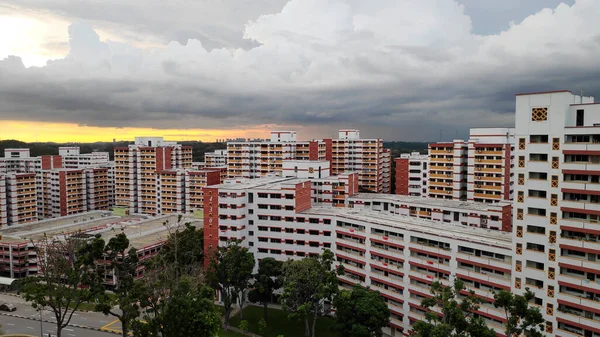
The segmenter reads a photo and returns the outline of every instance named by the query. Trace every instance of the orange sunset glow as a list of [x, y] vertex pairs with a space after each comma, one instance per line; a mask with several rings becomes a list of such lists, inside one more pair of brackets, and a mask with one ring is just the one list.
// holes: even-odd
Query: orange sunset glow
[[0, 121], [0, 140], [14, 139], [26, 142], [55, 142], [59, 143], [70, 142], [90, 142], [120, 140], [132, 140], [137, 136], [161, 136], [168, 140], [182, 140], [214, 141], [218, 139], [243, 137], [248, 138], [264, 138], [268, 136], [269, 126], [245, 129], [229, 129], [225, 130], [209, 129], [169, 129], [135, 128], [126, 127], [122, 128], [85, 126], [72, 123], [55, 123], [24, 121]]

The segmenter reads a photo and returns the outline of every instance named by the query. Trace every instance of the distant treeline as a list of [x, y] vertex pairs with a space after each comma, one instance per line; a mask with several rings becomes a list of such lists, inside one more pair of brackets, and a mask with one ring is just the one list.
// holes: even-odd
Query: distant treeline
[[[38, 142], [30, 143], [14, 140], [0, 140], [0, 156], [3, 156], [4, 149], [9, 148], [30, 148], [32, 156], [49, 155], [58, 155], [58, 148], [62, 146], [77, 146], [81, 148], [81, 153], [102, 152], [109, 152], [111, 161], [113, 158], [113, 146], [126, 146], [134, 143], [132, 142], [120, 141], [115, 143], [111, 142], [79, 143], [55, 143], [51, 142], [43, 143]], [[193, 161], [203, 161], [205, 152], [211, 152], [218, 149], [226, 149], [226, 143], [218, 143], [194, 141], [181, 141], [180, 144], [187, 146], [191, 146], [193, 149]]]
[[391, 152], [393, 157], [397, 157], [401, 154], [404, 153], [419, 152], [423, 154], [427, 154], [428, 144], [430, 143], [424, 142], [411, 142], [396, 141], [392, 142], [384, 142], [384, 148], [388, 148]]

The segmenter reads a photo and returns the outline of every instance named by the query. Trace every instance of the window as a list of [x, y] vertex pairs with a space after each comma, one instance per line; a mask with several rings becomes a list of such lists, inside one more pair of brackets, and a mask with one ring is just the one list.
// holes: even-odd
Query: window
[[545, 250], [545, 246], [543, 245], [533, 243], [529, 242], [528, 241], [526, 249], [540, 252], [544, 252]]
[[285, 194], [285, 199], [294, 199], [294, 195], [292, 194]]
[[279, 194], [272, 193], [271, 195], [270, 193], [270, 198], [275, 199], [281, 199], [281, 195]]
[[285, 232], [288, 233], [293, 233], [294, 232], [293, 228], [285, 228]]
[[527, 228], [527, 232], [530, 233], [541, 234], [545, 234], [545, 228], [543, 227], [531, 225], [528, 225]]
[[299, 223], [303, 223], [305, 222], [305, 218], [299, 217], [295, 219], [297, 220], [296, 221]]
[[273, 232], [281, 232], [281, 228], [279, 227], [270, 227], [270, 231]]
[[249, 231], [249, 236], [253, 236], [254, 235], [254, 231]]
[[324, 243], [324, 247], [327, 248], [331, 248], [331, 244], [329, 243]]
[[583, 126], [584, 124], [584, 110], [582, 109], [580, 109], [576, 111], [576, 126]]
[[309, 218], [309, 223], [316, 224], [320, 223], [319, 222], [319, 219], [315, 218]]
[[331, 220], [329, 219], [325, 219], [324, 218], [323, 223], [327, 225], [331, 224]]
[[324, 236], [331, 236], [331, 232], [327, 231], [325, 231], [324, 234]]
[[294, 210], [294, 206], [288, 205], [286, 205], [285, 208], [286, 211], [292, 211]]
[[296, 243], [298, 245], [303, 246], [305, 245], [305, 241], [303, 240], [297, 240]]
[[317, 230], [309, 230], [309, 234], [312, 235], [319, 235], [319, 231]]
[[303, 229], [297, 229], [296, 232], [298, 234], [305, 234], [305, 230]]

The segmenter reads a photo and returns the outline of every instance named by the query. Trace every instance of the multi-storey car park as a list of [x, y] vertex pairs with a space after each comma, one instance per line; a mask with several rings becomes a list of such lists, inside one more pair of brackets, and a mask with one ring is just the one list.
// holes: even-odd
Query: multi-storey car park
[[527, 286], [536, 293], [536, 302], [542, 309], [546, 323], [546, 334], [564, 337], [584, 336], [589, 337], [600, 337], [600, 251], [598, 218], [600, 214], [600, 105], [594, 102], [594, 98], [575, 95], [568, 91], [557, 91], [516, 95], [516, 173], [513, 247], [514, 251], [513, 274], [513, 291], [520, 294]]
[[[440, 212], [438, 221], [411, 216], [411, 209], [402, 206], [411, 202], [427, 204], [422, 198], [400, 201], [397, 195], [358, 194], [348, 198], [348, 207], [313, 207], [311, 193], [313, 183], [312, 179], [267, 177], [260, 179], [242, 179], [204, 188], [204, 216], [205, 250], [210, 253], [211, 249], [231, 239], [241, 239], [257, 259], [272, 257], [282, 260], [293, 259], [318, 254], [325, 248], [332, 249], [338, 262], [346, 267], [346, 275], [339, 278], [341, 283], [367, 285], [382, 293], [392, 311], [392, 319], [386, 333], [392, 336], [399, 336], [408, 332], [413, 322], [424, 318], [424, 312], [420, 305], [421, 298], [429, 296], [429, 286], [435, 279], [447, 284], [458, 276], [486, 302], [476, 314], [485, 318], [492, 327], [502, 331], [503, 314], [491, 305], [494, 292], [502, 289], [511, 290], [511, 234], [501, 230], [510, 217], [503, 208], [511, 205], [492, 205], [489, 210], [481, 204], [436, 200], [440, 205], [427, 205], [433, 209], [455, 208], [462, 204], [462, 210], [455, 210], [467, 225], [452, 221], [454, 214], [449, 214], [450, 223], [445, 222], [445, 211]], [[480, 228], [482, 217], [462, 218], [463, 212], [473, 212], [498, 214], [497, 230]]]

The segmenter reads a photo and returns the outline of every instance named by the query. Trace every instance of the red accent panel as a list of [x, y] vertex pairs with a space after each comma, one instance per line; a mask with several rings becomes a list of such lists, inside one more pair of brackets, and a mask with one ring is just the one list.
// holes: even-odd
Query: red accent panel
[[211, 171], [213, 170], [206, 172], [206, 184], [207, 186], [216, 185], [221, 183], [221, 172], [217, 170]]
[[295, 212], [301, 212], [310, 208], [311, 206], [311, 184], [310, 181], [296, 184], [295, 189]]
[[563, 154], [568, 155], [600, 155], [600, 151], [584, 150], [563, 150]]
[[596, 215], [600, 215], [600, 211], [589, 210], [576, 208], [562, 207], [561, 206], [561, 211], [566, 212], [572, 212], [579, 213]]
[[[510, 173], [511, 167], [510, 169], [511, 163], [511, 150], [510, 146], [506, 145], [505, 150], [504, 157], [505, 155], [504, 164], [504, 200], [510, 200], [510, 194], [511, 178]], [[504, 223], [503, 225], [503, 232], [504, 230]]]
[[586, 170], [570, 170], [566, 169], [561, 171], [564, 174], [575, 174], [592, 175], [600, 175], [600, 171]]
[[396, 158], [395, 163], [396, 167], [395, 168], [396, 179], [395, 184], [396, 194], [401, 195], [409, 195], [408, 189], [409, 181], [409, 158]]
[[568, 226], [560, 226], [561, 230], [567, 230], [574, 231], [582, 233], [592, 234], [596, 235], [600, 235], [600, 230], [597, 230], [585, 228], [581, 228]]
[[204, 263], [206, 268], [210, 263], [211, 255], [218, 246], [219, 240], [219, 227], [218, 220], [219, 216], [218, 209], [218, 188], [213, 188], [205, 187], [203, 191], [204, 195], [204, 241], [205, 259]]
[[580, 247], [568, 245], [561, 244], [558, 246], [562, 249], [568, 249], [573, 250], [590, 253], [595, 254], [600, 254], [600, 250], [587, 248]]
[[317, 160], [319, 159], [318, 154], [318, 150], [319, 150], [317, 141], [310, 141], [309, 144], [309, 160]]
[[512, 204], [503, 207], [501, 213], [502, 211], [502, 221], [501, 219], [502, 227], [502, 231], [505, 232], [512, 232]]
[[594, 328], [588, 325], [582, 324], [572, 321], [568, 320], [558, 317], [556, 317], [557, 322], [564, 323], [580, 328], [585, 330], [592, 331], [596, 333], [600, 334], [600, 329]]
[[326, 152], [326, 160], [330, 161], [331, 163], [332, 159], [332, 139], [323, 139], [324, 144], [325, 142]]
[[587, 190], [575, 189], [562, 188], [561, 191], [561, 192], [566, 193], [575, 193], [579, 194], [596, 195], [600, 195], [600, 191]]
[[60, 197], [60, 215], [62, 216], [66, 216], [67, 214], [67, 198], [66, 177], [66, 173], [65, 171], [61, 171], [60, 173], [59, 171], [59, 181], [60, 189], [59, 193]]

